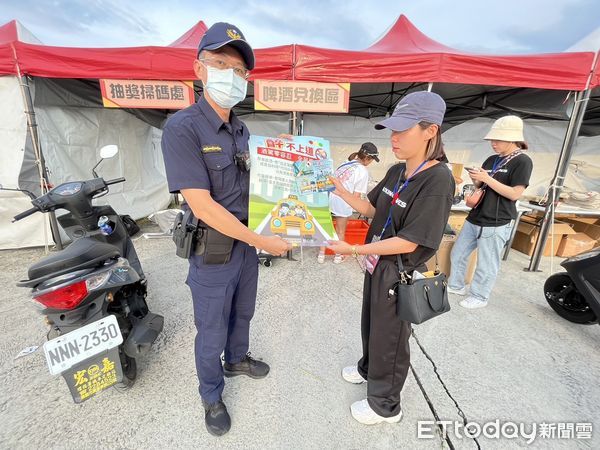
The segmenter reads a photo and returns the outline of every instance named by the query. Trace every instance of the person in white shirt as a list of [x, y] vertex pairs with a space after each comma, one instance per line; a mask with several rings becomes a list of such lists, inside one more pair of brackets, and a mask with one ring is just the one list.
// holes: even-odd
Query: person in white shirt
[[[349, 155], [348, 161], [337, 168], [334, 176], [341, 181], [346, 189], [355, 196], [359, 198], [363, 195], [367, 193], [369, 178], [367, 167], [374, 160], [379, 163], [379, 156], [377, 147], [372, 142], [364, 142], [361, 147], [360, 150]], [[352, 215], [353, 211], [352, 207], [337, 195], [332, 193], [329, 198], [329, 204], [331, 213], [336, 219], [336, 231], [340, 240], [344, 241], [348, 219]], [[325, 247], [321, 247], [317, 259], [318, 263], [324, 263], [325, 259]], [[334, 258], [333, 262], [337, 264], [341, 263], [346, 257], [342, 255], [336, 254]]]

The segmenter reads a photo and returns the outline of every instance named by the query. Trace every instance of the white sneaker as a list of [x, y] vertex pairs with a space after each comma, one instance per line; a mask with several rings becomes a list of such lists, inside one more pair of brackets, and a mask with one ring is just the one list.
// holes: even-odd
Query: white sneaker
[[472, 309], [481, 308], [487, 306], [488, 302], [471, 296], [470, 296], [460, 302], [459, 301], [459, 305], [463, 307], [468, 309]]
[[463, 288], [459, 289], [454, 289], [449, 286], [447, 288], [448, 293], [457, 295], [464, 296], [468, 294], [468, 286], [464, 285]]
[[354, 419], [363, 424], [370, 425], [376, 424], [384, 422], [389, 423], [396, 423], [400, 421], [402, 417], [402, 410], [398, 415], [391, 417], [384, 417], [379, 415], [374, 411], [372, 409], [368, 403], [367, 399], [355, 402], [351, 406], [351, 412]]
[[361, 384], [367, 382], [360, 374], [357, 369], [357, 366], [349, 366], [342, 369], [342, 376], [344, 379], [346, 381], [353, 384]]
[[347, 257], [345, 255], [337, 254], [334, 257], [333, 263], [335, 264], [339, 264], [343, 262]]
[[317, 262], [320, 264], [323, 264], [325, 261], [325, 253], [319, 253], [317, 258]]

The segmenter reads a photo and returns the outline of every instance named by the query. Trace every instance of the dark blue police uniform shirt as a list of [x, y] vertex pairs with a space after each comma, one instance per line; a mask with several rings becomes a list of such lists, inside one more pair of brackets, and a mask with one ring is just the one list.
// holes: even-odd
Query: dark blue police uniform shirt
[[249, 173], [240, 171], [235, 163], [234, 154], [248, 151], [249, 130], [232, 112], [229, 123], [224, 123], [203, 96], [196, 104], [177, 112], [168, 120], [164, 128], [161, 142], [169, 190], [173, 193], [177, 193], [184, 189], [209, 189], [212, 198], [240, 220], [248, 220]]

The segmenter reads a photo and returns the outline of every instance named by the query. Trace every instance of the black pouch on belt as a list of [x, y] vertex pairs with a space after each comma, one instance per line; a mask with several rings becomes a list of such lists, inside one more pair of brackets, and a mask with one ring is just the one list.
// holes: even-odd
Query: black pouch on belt
[[197, 245], [195, 253], [198, 255], [202, 255], [204, 263], [214, 265], [227, 263], [230, 259], [235, 239], [221, 233], [215, 229], [201, 223], [200, 228], [203, 231]]

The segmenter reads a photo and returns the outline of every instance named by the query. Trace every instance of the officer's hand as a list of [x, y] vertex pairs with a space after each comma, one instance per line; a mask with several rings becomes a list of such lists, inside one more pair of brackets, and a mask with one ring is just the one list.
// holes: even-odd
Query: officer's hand
[[277, 256], [282, 256], [288, 251], [292, 249], [292, 245], [278, 236], [261, 236], [261, 240], [257, 246], [260, 250], [262, 250], [272, 255]]

